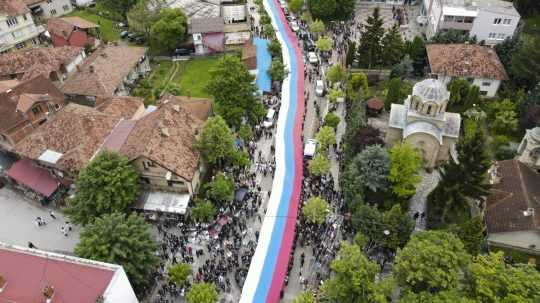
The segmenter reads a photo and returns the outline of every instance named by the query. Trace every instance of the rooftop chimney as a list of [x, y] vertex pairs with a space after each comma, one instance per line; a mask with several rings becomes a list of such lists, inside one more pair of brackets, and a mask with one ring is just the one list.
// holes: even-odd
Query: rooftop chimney
[[90, 73], [94, 73], [94, 66], [92, 65], [89, 66], [89, 71]]

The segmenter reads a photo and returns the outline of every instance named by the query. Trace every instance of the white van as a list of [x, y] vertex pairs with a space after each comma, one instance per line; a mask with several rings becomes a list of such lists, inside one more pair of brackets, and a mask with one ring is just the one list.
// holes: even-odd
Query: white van
[[272, 126], [274, 122], [275, 110], [271, 108], [270, 108], [267, 113], [267, 114], [263, 123], [263, 127], [268, 128]]
[[312, 159], [314, 157], [316, 150], [317, 145], [317, 141], [314, 139], [308, 139], [305, 145], [304, 150], [304, 157], [308, 159]]
[[315, 92], [317, 96], [321, 96], [320, 97], [324, 96], [325, 90], [324, 81], [322, 80], [316, 80]]

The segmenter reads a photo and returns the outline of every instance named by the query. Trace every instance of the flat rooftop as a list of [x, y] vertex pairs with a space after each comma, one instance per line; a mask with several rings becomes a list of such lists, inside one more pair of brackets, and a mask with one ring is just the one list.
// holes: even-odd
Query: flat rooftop
[[444, 6], [457, 7], [464, 8], [470, 10], [476, 10], [480, 8], [506, 13], [511, 13], [515, 15], [519, 16], [519, 14], [511, 2], [500, 0], [439, 0]]

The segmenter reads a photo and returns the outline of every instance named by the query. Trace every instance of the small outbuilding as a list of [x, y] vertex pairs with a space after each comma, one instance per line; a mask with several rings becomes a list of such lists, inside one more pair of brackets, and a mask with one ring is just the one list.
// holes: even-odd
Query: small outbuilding
[[379, 114], [383, 111], [384, 107], [384, 101], [379, 98], [374, 97], [367, 101], [366, 106], [367, 111], [368, 115], [374, 116]]

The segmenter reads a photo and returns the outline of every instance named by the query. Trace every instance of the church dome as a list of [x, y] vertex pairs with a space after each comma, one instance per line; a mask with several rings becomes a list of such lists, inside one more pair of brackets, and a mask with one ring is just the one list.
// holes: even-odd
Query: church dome
[[418, 99], [423, 103], [431, 102], [436, 103], [440, 105], [446, 103], [449, 98], [450, 94], [443, 83], [436, 79], [426, 79], [414, 85], [412, 95]]

